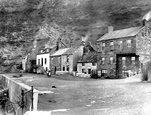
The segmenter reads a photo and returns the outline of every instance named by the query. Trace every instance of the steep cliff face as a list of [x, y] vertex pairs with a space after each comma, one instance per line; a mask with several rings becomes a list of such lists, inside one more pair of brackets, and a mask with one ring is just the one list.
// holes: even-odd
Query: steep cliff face
[[[93, 29], [89, 28], [101, 27], [105, 27], [111, 25], [115, 27], [115, 29], [119, 29], [128, 27], [141, 25], [141, 20], [144, 14], [150, 10], [151, 2], [150, 0], [109, 0], [1, 0], [0, 3], [0, 45], [1, 49], [6, 49], [10, 52], [15, 53], [19, 49], [20, 54], [26, 53], [31, 51], [33, 47], [33, 42], [36, 39], [41, 39], [50, 38], [50, 44], [53, 45], [58, 37], [62, 36], [66, 42], [70, 47], [70, 41], [74, 42], [73, 39], [79, 39], [79, 35], [87, 33]], [[101, 36], [105, 31], [100, 31]], [[4, 52], [0, 54], [3, 56]], [[12, 47], [8, 49], [8, 46]]]

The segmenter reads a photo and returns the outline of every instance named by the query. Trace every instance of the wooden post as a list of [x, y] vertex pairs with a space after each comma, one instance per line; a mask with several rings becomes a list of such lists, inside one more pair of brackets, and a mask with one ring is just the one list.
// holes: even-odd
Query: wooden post
[[34, 101], [33, 94], [33, 86], [31, 86], [31, 102], [32, 100], [31, 108], [32, 112], [33, 110], [33, 99]]
[[21, 90], [21, 97], [22, 95], [21, 105], [22, 111], [22, 115], [24, 114], [24, 90]]

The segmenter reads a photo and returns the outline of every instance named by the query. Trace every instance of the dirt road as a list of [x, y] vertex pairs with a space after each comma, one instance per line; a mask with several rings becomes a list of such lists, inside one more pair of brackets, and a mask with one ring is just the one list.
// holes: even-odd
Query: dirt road
[[[41, 95], [39, 96], [38, 109], [41, 110], [52, 110], [52, 115], [151, 115], [151, 83], [149, 83], [141, 82], [141, 79], [139, 75], [124, 79], [118, 79], [114, 80], [108, 79], [84, 79], [67, 76], [63, 76], [60, 78], [58, 77], [54, 78], [50, 78], [39, 75], [38, 77], [34, 77], [33, 79], [25, 79], [21, 80], [22, 82], [31, 86], [32, 84], [36, 89], [41, 90], [49, 90], [55, 92], [52, 94], [47, 94]], [[28, 77], [30, 77], [29, 74]]]

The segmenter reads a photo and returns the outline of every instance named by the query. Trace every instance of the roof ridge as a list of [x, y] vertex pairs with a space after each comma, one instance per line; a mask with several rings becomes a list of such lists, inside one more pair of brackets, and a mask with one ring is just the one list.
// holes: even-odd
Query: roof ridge
[[138, 32], [143, 28], [140, 26], [136, 26], [138, 27], [131, 27], [118, 30], [117, 30], [110, 32], [109, 32], [105, 34], [99, 39], [97, 41], [107, 40], [111, 39], [120, 38], [132, 36], [136, 36], [134, 35], [138, 34]]

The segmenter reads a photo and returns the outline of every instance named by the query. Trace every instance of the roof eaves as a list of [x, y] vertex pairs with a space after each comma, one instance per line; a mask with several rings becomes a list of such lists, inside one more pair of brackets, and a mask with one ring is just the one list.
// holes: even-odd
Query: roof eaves
[[137, 34], [136, 35], [124, 37], [115, 38], [107, 39], [103, 39], [99, 42], [103, 41], [107, 41], [112, 40], [125, 38], [132, 37], [136, 36]]
[[[99, 42], [99, 41], [114, 40], [114, 39], [124, 38], [124, 37], [120, 37], [118, 38], [118, 37], [117, 38], [109, 38], [109, 39], [107, 39], [105, 38], [107, 35], [111, 33], [107, 33], [101, 37], [101, 38], [97, 40]], [[140, 27], [140, 29], [138, 30], [138, 32], [135, 33], [135, 35], [130, 35], [130, 36], [127, 36], [127, 37], [133, 37], [133, 36], [136, 36], [142, 29], [145, 28], [145, 26], [144, 27]], [[120, 31], [120, 30], [117, 30], [112, 32]], [[126, 38], [126, 37], [125, 38]]]
[[143, 26], [143, 28], [142, 26], [138, 32], [137, 32], [135, 36], [138, 34], [139, 34], [140, 31], [146, 27], [147, 26]]
[[102, 38], [106, 36], [106, 35], [110, 33], [107, 33], [105, 34], [97, 40], [97, 42], [102, 41]]
[[[77, 49], [80, 47], [78, 45], [77, 47], [68, 49], [65, 53], [61, 54], [64, 55], [72, 55], [76, 50]], [[73, 51], [68, 53], [69, 49], [70, 50]], [[73, 49], [74, 50], [72, 50], [72, 49]]]

